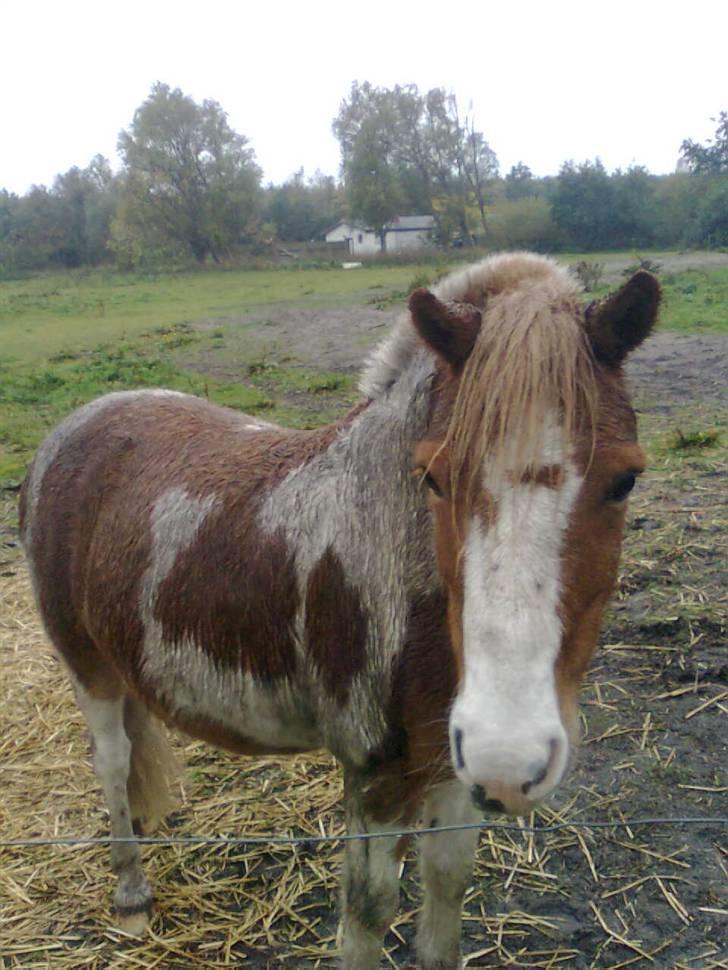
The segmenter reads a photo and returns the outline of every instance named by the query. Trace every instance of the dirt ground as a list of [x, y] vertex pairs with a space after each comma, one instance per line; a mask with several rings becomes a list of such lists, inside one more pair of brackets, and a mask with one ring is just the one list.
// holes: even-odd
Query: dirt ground
[[[467, 967], [674, 968], [701, 970], [728, 966], [728, 673], [725, 618], [728, 611], [728, 470], [725, 446], [728, 429], [728, 338], [658, 334], [630, 361], [629, 372], [652, 466], [632, 501], [619, 587], [583, 695], [584, 739], [575, 771], [537, 821], [626, 820], [644, 817], [723, 817], [723, 824], [679, 824], [564, 831], [533, 836], [491, 830], [483, 834], [476, 875], [466, 900], [463, 940]], [[337, 848], [294, 852], [261, 850], [254, 857], [214, 850], [179, 850], [152, 869], [162, 912], [151, 943], [121, 941], [105, 929], [109, 888], [104, 850], [5, 852], [0, 871], [6, 870], [5, 934], [0, 926], [0, 966], [165, 966], [328, 967], [335, 934]], [[53, 719], [36, 710], [30, 691], [33, 683], [61, 684], [55, 663], [36, 659], [45, 648], [32, 611], [11, 508], [15, 495], [4, 494], [0, 508], [0, 594], [8, 612], [0, 622], [4, 701], [0, 737], [39, 715], [49, 723], [28, 742], [28, 758], [41, 768], [43, 736], [64, 751], [60, 773], [46, 771], [33, 793], [28, 835], [75, 831], [102, 835], [106, 825], [89, 771], [81, 782], [71, 782], [71, 757], [84, 758], [82, 729], [67, 696]], [[292, 764], [219, 757], [191, 744], [186, 799], [171, 824], [181, 832], [337, 831], [337, 781], [328, 759], [296, 759]], [[398, 312], [369, 295], [363, 306], [264, 309], [267, 324], [254, 339], [248, 324], [264, 319], [256, 310], [243, 319], [245, 341], [260, 339], [260, 353], [284, 352], [295, 360], [322, 369], [352, 371]], [[402, 915], [388, 939], [388, 967], [409, 965], [418, 897], [414, 863], [408, 860], [403, 884]], [[717, 427], [721, 448], [672, 449], [671, 434]], [[1, 782], [11, 804], [22, 810], [26, 782], [11, 770]], [[86, 874], [76, 893], [80, 866]]]

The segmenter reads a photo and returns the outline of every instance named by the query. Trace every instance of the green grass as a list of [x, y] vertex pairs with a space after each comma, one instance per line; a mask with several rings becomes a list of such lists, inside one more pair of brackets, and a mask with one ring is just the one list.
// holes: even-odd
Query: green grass
[[703, 270], [693, 269], [678, 273], [668, 272], [660, 277], [663, 285], [664, 307], [660, 325], [666, 329], [690, 332], [728, 332], [728, 268], [717, 267]]
[[[179, 364], [175, 350], [182, 347], [188, 357], [191, 344], [215, 346], [217, 337], [188, 333], [184, 325], [178, 328], [158, 328], [138, 335], [133, 339], [100, 345], [90, 350], [59, 352], [41, 362], [25, 363], [0, 358], [0, 482], [19, 479], [39, 442], [49, 430], [76, 407], [102, 394], [121, 389], [162, 386], [210, 398], [218, 403], [254, 414], [264, 414], [266, 419], [297, 427], [309, 427], [335, 418], [353, 398], [354, 379], [350, 376], [261, 361], [237, 361], [241, 379], [229, 381], [215, 380], [203, 372]], [[315, 413], [304, 407], [292, 406], [288, 399], [317, 395]]]
[[689, 430], [685, 431], [679, 428], [671, 435], [668, 447], [674, 451], [693, 451], [716, 447], [720, 442], [720, 436], [717, 430], [712, 429], [702, 430]]
[[0, 282], [0, 344], [2, 356], [21, 362], [41, 360], [52, 354], [86, 349], [105, 341], [134, 336], [153, 327], [174, 327], [191, 321], [224, 319], [242, 314], [250, 307], [301, 300], [326, 302], [333, 297], [344, 301], [370, 289], [405, 290], [413, 274], [413, 266], [377, 266], [348, 271], [337, 268], [305, 270], [213, 271], [152, 276], [95, 271], [80, 271], [61, 274], [40, 274], [20, 281]]
[[[660, 329], [687, 333], [728, 332], [728, 266], [710, 266], [672, 271], [663, 267], [657, 274], [662, 286], [662, 303], [659, 322]], [[574, 265], [583, 259], [590, 263], [601, 263], [604, 267], [604, 278], [596, 290], [587, 294], [590, 298], [602, 296], [615, 289], [625, 279], [620, 271], [615, 277], [613, 266], [616, 262], [636, 269], [637, 260], [631, 254], [600, 254], [558, 256], [559, 261]], [[661, 253], [650, 253], [648, 257], [658, 264], [662, 264]]]
[[[403, 298], [412, 287], [434, 281], [438, 274], [432, 265], [373, 266], [350, 271], [339, 269], [224, 271], [153, 275], [123, 274], [102, 270], [36, 275], [26, 279], [0, 283], [0, 355], [19, 362], [38, 361], [52, 355], [88, 349], [103, 342], [132, 337], [153, 327], [174, 327], [192, 321], [207, 320], [224, 321], [255, 306], [304, 300], [308, 302], [350, 301], [370, 290], [369, 298], [386, 305]], [[665, 329], [728, 331], [728, 266], [661, 274], [665, 295], [662, 325]], [[588, 259], [614, 263], [618, 259], [634, 261], [629, 255], [590, 254]], [[578, 260], [578, 254], [560, 256], [559, 260], [571, 264]]]
[[[352, 271], [339, 269], [235, 270], [172, 274], [120, 274], [104, 270], [46, 274], [0, 284], [0, 480], [19, 478], [35, 447], [50, 427], [81, 403], [114, 389], [162, 385], [207, 396], [217, 401], [285, 423], [306, 426], [335, 417], [354, 397], [354, 380], [350, 375], [306, 370], [287, 358], [284, 348], [273, 348], [272, 354], [252, 360], [236, 349], [225, 379], [214, 366], [232, 353], [227, 339], [233, 325], [242, 334], [246, 311], [270, 304], [270, 320], [275, 321], [276, 304], [313, 307], [342, 303], [398, 305], [413, 286], [435, 282], [439, 270], [430, 264], [371, 265]], [[710, 267], [661, 274], [666, 299], [660, 326], [670, 330], [728, 332], [728, 267]], [[592, 254], [588, 258], [615, 262], [620, 256]], [[565, 255], [560, 260], [572, 264], [579, 256]], [[193, 326], [203, 321], [210, 325], [206, 330]], [[626, 253], [621, 262], [635, 261]]]

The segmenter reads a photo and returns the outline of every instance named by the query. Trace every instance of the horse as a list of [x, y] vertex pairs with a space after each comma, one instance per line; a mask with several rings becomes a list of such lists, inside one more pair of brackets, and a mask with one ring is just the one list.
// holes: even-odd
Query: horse
[[513, 253], [490, 257], [411, 294], [406, 310], [363, 368], [361, 403], [334, 424], [315, 430], [289, 430], [179, 392], [149, 389], [111, 393], [71, 413], [40, 445], [21, 490], [21, 533], [43, 626], [65, 665], [90, 734], [95, 770], [110, 816], [112, 868], [118, 878], [113, 905], [122, 928], [141, 934], [149, 920], [153, 900], [135, 839], [153, 830], [169, 809], [170, 755], [162, 723], [241, 755], [282, 754], [328, 748], [342, 768], [347, 832], [378, 837], [346, 841], [341, 894], [341, 963], [350, 970], [378, 967], [385, 932], [396, 914], [402, 826], [469, 826], [419, 839], [423, 900], [416, 936], [417, 961], [426, 970], [459, 966], [461, 911], [483, 813], [526, 814], [558, 787], [577, 745], [577, 692], [597, 641], [603, 611], [615, 584], [628, 495], [645, 465], [621, 365], [652, 331], [661, 297], [658, 281], [642, 270], [611, 294], [587, 305], [569, 271], [543, 255]]

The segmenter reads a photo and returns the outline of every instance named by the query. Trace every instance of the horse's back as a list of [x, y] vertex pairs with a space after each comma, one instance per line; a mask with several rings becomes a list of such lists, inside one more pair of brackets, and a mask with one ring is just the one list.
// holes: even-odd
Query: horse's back
[[178, 391], [154, 390], [111, 393], [84, 405], [59, 424], [40, 445], [21, 489], [20, 522], [22, 540], [34, 572], [40, 565], [37, 558], [50, 546], [63, 558], [63, 545], [80, 531], [91, 532], [103, 507], [111, 503], [128, 517], [144, 516], [157, 497], [171, 488], [182, 487], [203, 496], [205, 491], [220, 487], [231, 462], [265, 446], [265, 441], [253, 444], [253, 439], [285, 432], [275, 426]]
[[[83, 407], [60, 424], [40, 446], [21, 492], [21, 528], [39, 606], [50, 638], [80, 679], [94, 678], [93, 665], [103, 656], [140, 695], [148, 691], [150, 699], [175, 692], [175, 706], [205, 707], [204, 698], [193, 697], [195, 680], [214, 686], [216, 714], [229, 704], [231, 724], [245, 678], [267, 683], [294, 675], [295, 651], [291, 636], [297, 599], [293, 554], [276, 535], [262, 535], [256, 524], [257, 501], [288, 468], [298, 445], [297, 434], [187, 395], [150, 391], [109, 395]], [[173, 687], [166, 681], [173, 661], [177, 668]]]

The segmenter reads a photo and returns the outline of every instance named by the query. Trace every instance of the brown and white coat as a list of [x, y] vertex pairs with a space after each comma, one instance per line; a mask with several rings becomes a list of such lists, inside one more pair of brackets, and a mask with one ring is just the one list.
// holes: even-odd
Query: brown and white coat
[[[334, 426], [315, 431], [286, 430], [186, 395], [165, 391], [122, 392], [94, 401], [66, 419], [41, 445], [22, 490], [21, 525], [39, 606], [49, 636], [66, 662], [94, 742], [96, 769], [110, 808], [113, 835], [131, 835], [133, 818], [147, 829], [165, 809], [165, 746], [154, 717], [222, 747], [248, 754], [329, 748], [343, 765], [349, 830], [387, 832], [424, 815], [426, 824], [475, 821], [483, 808], [522, 813], [559, 784], [573, 746], [576, 691], [596, 641], [601, 614], [615, 579], [626, 495], [643, 463], [621, 374], [621, 361], [652, 327], [660, 294], [652, 278], [641, 273], [610, 299], [583, 312], [572, 279], [548, 259], [522, 254], [488, 260], [411, 297], [410, 311], [373, 357], [362, 379], [365, 401]], [[396, 910], [398, 842], [384, 838], [348, 844], [343, 890], [343, 963], [350, 968], [378, 967], [382, 937]], [[422, 967], [458, 965], [460, 909], [477, 837], [470, 832], [422, 838], [421, 867], [426, 894], [416, 944]], [[134, 928], [144, 922], [152, 899], [134, 843], [112, 846], [112, 865], [119, 875], [115, 907]]]

